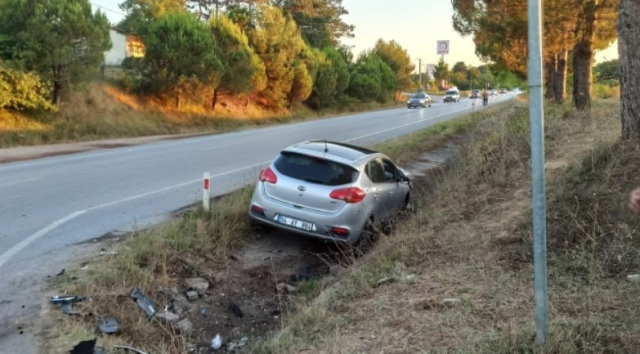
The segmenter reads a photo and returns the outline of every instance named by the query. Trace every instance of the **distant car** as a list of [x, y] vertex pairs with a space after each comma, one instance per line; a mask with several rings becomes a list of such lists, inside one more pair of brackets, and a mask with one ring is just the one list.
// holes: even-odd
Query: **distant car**
[[449, 90], [445, 92], [445, 95], [443, 101], [444, 103], [453, 102], [459, 102], [460, 100], [460, 95], [458, 90]]
[[500, 91], [500, 94], [507, 94], [507, 90], [506, 88], [502, 88]]
[[373, 225], [387, 221], [404, 211], [412, 211], [411, 191], [412, 187], [409, 173], [398, 167], [386, 156], [374, 151], [351, 145], [334, 142], [318, 141], [307, 141], [289, 147], [283, 150], [268, 167], [261, 172], [254, 191], [249, 212], [251, 219], [258, 223], [293, 232], [302, 235], [354, 244], [364, 235], [371, 235]]
[[480, 90], [476, 89], [473, 89], [469, 97], [471, 99], [476, 99], [480, 98]]
[[490, 96], [496, 96], [497, 94], [497, 90], [493, 89], [492, 88], [489, 92]]
[[426, 107], [430, 107], [433, 102], [430, 96], [424, 93], [418, 93], [411, 96], [411, 97], [407, 102], [407, 107], [408, 109], [420, 107], [424, 108]]

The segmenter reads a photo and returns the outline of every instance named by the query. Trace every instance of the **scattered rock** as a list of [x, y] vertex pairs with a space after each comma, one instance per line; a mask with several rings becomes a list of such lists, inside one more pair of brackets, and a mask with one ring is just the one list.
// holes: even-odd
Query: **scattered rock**
[[456, 298], [447, 298], [442, 301], [443, 305], [447, 306], [448, 307], [456, 307], [458, 306], [462, 303], [460, 299]]
[[297, 288], [289, 284], [284, 283], [281, 283], [277, 284], [276, 288], [279, 293], [285, 293], [283, 292], [289, 293], [293, 293], [297, 291]]
[[[180, 316], [191, 309], [191, 306], [188, 299], [183, 295], [181, 294], [177, 294], [174, 298], [172, 302], [172, 306], [173, 312]], [[194, 291], [197, 300], [197, 292]]]
[[396, 280], [395, 278], [391, 277], [387, 277], [379, 280], [378, 281], [376, 284], [376, 287], [378, 287], [382, 285], [394, 283]]
[[158, 312], [154, 315], [158, 320], [163, 321], [170, 324], [177, 323], [179, 320], [179, 316], [169, 311], [161, 311], [163, 312]]
[[114, 318], [107, 318], [100, 321], [98, 328], [101, 333], [109, 334], [116, 333], [119, 331], [119, 322]]
[[205, 294], [209, 287], [209, 283], [206, 279], [200, 278], [188, 278], [190, 279], [185, 279], [185, 284], [190, 290], [194, 290], [198, 292], [201, 296]]
[[188, 319], [183, 319], [176, 324], [176, 328], [182, 333], [186, 335], [187, 335], [191, 334], [193, 330], [193, 326], [192, 322]]
[[635, 274], [631, 275], [628, 275], [626, 279], [627, 279], [627, 281], [634, 283], [640, 283], [640, 274]]
[[190, 291], [189, 290], [186, 294], [186, 299], [187, 297], [188, 301], [194, 301], [198, 300], [199, 296], [198, 292], [194, 290]]

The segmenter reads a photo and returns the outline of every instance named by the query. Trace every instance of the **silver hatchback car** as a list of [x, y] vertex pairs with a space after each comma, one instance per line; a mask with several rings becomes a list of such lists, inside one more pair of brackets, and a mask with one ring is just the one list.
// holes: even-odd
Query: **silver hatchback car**
[[249, 213], [251, 218], [256, 222], [308, 236], [344, 242], [356, 243], [363, 232], [370, 225], [387, 221], [404, 210], [411, 210], [411, 184], [409, 173], [398, 167], [385, 155], [359, 147], [341, 143], [321, 141], [307, 141], [289, 147], [283, 150], [270, 165], [261, 172], [252, 199]]

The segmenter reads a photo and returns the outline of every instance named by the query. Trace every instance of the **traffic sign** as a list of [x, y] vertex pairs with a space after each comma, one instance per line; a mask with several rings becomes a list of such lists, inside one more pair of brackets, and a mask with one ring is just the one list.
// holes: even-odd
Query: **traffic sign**
[[441, 40], [437, 41], [437, 54], [440, 55], [449, 54], [449, 40]]

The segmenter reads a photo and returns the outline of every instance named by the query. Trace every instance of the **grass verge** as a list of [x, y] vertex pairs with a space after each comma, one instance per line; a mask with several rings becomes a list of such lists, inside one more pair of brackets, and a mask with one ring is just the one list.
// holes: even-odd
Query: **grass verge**
[[[637, 146], [621, 146], [617, 141], [619, 131], [619, 105], [597, 102], [591, 116], [581, 115], [568, 106], [547, 107], [547, 177], [549, 188], [549, 270], [551, 337], [544, 346], [535, 346], [533, 332], [533, 300], [530, 232], [527, 228], [530, 219], [528, 110], [524, 106], [480, 123], [428, 198], [423, 198], [417, 215], [388, 237], [384, 237], [369, 255], [352, 266], [340, 280], [324, 289], [314, 301], [291, 318], [283, 330], [252, 348], [252, 353], [356, 353], [361, 352], [418, 353], [637, 353], [640, 349], [639, 308], [633, 304], [640, 294], [640, 287], [623, 280], [626, 273], [639, 271], [637, 244], [638, 221], [623, 207], [627, 194], [637, 182], [634, 178], [639, 156]], [[378, 280], [390, 277], [397, 281], [379, 287]]]
[[[250, 225], [246, 214], [252, 190], [246, 188], [229, 195], [216, 202], [211, 215], [199, 210], [190, 210], [176, 217], [174, 221], [150, 230], [136, 233], [110, 250], [118, 252], [117, 256], [108, 256], [86, 260], [74, 269], [68, 271], [63, 279], [56, 279], [55, 288], [65, 294], [80, 294], [92, 300], [78, 304], [78, 310], [84, 313], [98, 314], [102, 317], [117, 317], [120, 321], [124, 332], [116, 337], [100, 336], [100, 342], [109, 347], [116, 343], [125, 343], [157, 353], [183, 353], [195, 337], [185, 336], [157, 322], [149, 323], [132, 300], [126, 297], [137, 286], [157, 304], [163, 306], [168, 303], [161, 293], [166, 289], [181, 286], [180, 280], [190, 277], [203, 277], [214, 283], [230, 271], [229, 260], [234, 251], [244, 246], [250, 233]], [[449, 141], [458, 135], [473, 128], [477, 123], [500, 111], [498, 106], [474, 115], [470, 115], [439, 124], [425, 130], [376, 146], [382, 151], [402, 161], [408, 161], [429, 149]], [[51, 328], [49, 349], [51, 353], [65, 353], [77, 340], [95, 338], [95, 317], [70, 318], [56, 312], [53, 317], [62, 325]], [[295, 306], [301, 308], [309, 304], [332, 281], [314, 279], [298, 284], [298, 296]], [[81, 270], [86, 265], [89, 269]]]

